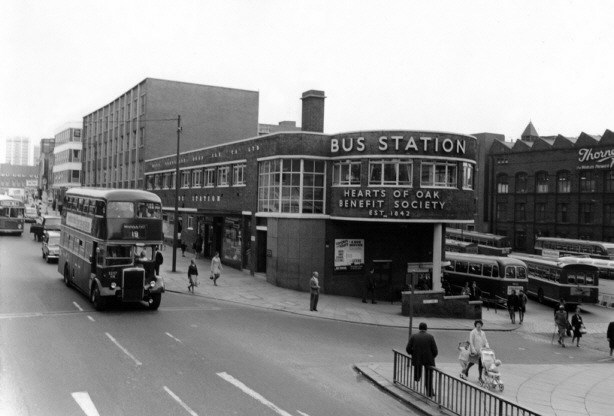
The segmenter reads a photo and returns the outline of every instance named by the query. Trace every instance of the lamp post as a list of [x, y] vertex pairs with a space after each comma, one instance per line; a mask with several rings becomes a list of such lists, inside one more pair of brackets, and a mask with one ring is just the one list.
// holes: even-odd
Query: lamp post
[[177, 117], [177, 147], [176, 154], [175, 187], [174, 210], [174, 227], [173, 244], [172, 271], [175, 272], [176, 270], [176, 251], [178, 239], [178, 223], [179, 225], [178, 212], [179, 188], [180, 181], [179, 172], [180, 139], [181, 131], [182, 131], [181, 122], [181, 117], [179, 114]]

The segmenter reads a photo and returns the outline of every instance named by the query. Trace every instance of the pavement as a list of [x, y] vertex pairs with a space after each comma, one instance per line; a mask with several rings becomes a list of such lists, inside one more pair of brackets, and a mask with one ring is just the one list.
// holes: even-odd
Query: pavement
[[[570, 345], [569, 338], [565, 350], [552, 341], [553, 326], [552, 309], [537, 305], [528, 312], [522, 325], [511, 323], [506, 311], [483, 308], [482, 317], [487, 331], [513, 331], [527, 339], [549, 345], [553, 350], [553, 354], [567, 355], [572, 360], [574, 355], [588, 351], [596, 358], [592, 364], [533, 364], [505, 366], [504, 373], [505, 390], [500, 395], [509, 400], [542, 415], [569, 416], [573, 415], [608, 416], [614, 414], [614, 360], [610, 357], [605, 333], [608, 322], [614, 320], [614, 309], [597, 306], [582, 306], [588, 332], [583, 336], [580, 349]], [[193, 253], [186, 252], [185, 258], [177, 251], [176, 271], [172, 272], [172, 252], [170, 247], [166, 247], [161, 271], [167, 291], [208, 298], [301, 315], [316, 316], [320, 319], [326, 319], [372, 325], [408, 328], [409, 318], [401, 315], [401, 303], [382, 302], [365, 304], [356, 298], [321, 294], [317, 312], [309, 312], [309, 293], [281, 288], [267, 282], [265, 276], [258, 274], [252, 275], [247, 271], [225, 267], [216, 287], [209, 278], [210, 259], [195, 258]], [[389, 362], [355, 363], [354, 368], [382, 389], [425, 414], [434, 415], [444, 414], [435, 406], [422, 397], [399, 388], [393, 384], [392, 350]], [[468, 331], [473, 329], [473, 320], [445, 318], [414, 318], [412, 326], [417, 328], [418, 322], [425, 321], [430, 330], [443, 330]], [[199, 271], [199, 284], [193, 295], [187, 292], [187, 267], [194, 257]], [[438, 363], [438, 368], [457, 377], [460, 365], [456, 362]], [[477, 380], [469, 380], [477, 385]]]

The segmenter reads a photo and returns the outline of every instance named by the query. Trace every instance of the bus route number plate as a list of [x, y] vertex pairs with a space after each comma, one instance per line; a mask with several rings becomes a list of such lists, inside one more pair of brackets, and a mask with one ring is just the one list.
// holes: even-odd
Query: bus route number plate
[[129, 224], [125, 224], [122, 228], [122, 234], [123, 238], [130, 239], [147, 239], [146, 225], [142, 224], [134, 225]]

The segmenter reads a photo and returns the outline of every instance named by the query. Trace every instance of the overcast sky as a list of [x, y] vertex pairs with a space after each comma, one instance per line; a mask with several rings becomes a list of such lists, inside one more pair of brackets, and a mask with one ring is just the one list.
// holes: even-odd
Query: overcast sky
[[312, 88], [326, 91], [325, 133], [372, 129], [424, 129], [464, 133], [491, 132], [505, 134], [507, 139], [517, 139], [531, 119], [540, 135], [602, 134], [607, 129], [614, 129], [614, 1], [490, 1], [457, 0], [449, 1], [227, 0], [211, 1], [111, 0], [1, 0], [0, 7], [0, 152], [4, 151], [5, 138], [24, 135], [34, 142], [53, 136], [67, 125], [108, 103], [147, 77], [260, 91], [260, 123], [294, 120], [300, 125], [301, 93]]

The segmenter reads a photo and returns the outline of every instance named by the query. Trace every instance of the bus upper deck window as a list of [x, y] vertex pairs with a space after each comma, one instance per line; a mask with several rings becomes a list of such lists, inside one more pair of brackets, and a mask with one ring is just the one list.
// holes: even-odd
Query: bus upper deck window
[[517, 267], [517, 272], [518, 278], [522, 279], [526, 279], [527, 277], [527, 273], [525, 268], [523, 267]]
[[513, 279], [516, 277], [515, 274], [515, 268], [509, 266], [505, 268], [505, 278]]
[[493, 265], [492, 270], [492, 277], [499, 277], [499, 272], [498, 265]]
[[95, 204], [95, 215], [102, 216], [104, 216], [106, 213], [106, 206], [104, 201], [96, 201]]
[[134, 203], [130, 202], [109, 202], [107, 206], [107, 218], [134, 218]]

